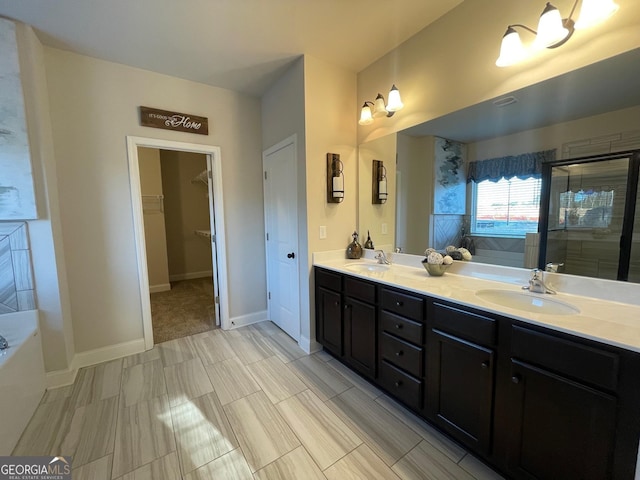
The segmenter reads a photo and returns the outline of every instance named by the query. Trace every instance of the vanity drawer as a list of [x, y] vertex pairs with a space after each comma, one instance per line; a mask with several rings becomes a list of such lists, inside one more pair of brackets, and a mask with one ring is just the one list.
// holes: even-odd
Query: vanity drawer
[[322, 287], [339, 292], [342, 290], [342, 275], [318, 268], [316, 266], [315, 284]]
[[386, 361], [382, 361], [380, 365], [379, 380], [383, 387], [391, 394], [395, 396], [408, 406], [417, 409], [421, 409], [423, 382], [409, 375], [395, 367]]
[[410, 342], [421, 345], [423, 342], [423, 333], [424, 327], [422, 323], [411, 320], [383, 310], [380, 315], [380, 320], [382, 331], [385, 331]]
[[383, 288], [381, 295], [381, 304], [383, 309], [397, 313], [407, 318], [418, 321], [423, 321], [424, 304], [424, 300], [421, 296], [412, 295], [385, 288]]
[[482, 345], [492, 345], [496, 344], [497, 327], [495, 319], [473, 312], [464, 310], [434, 301], [432, 305], [432, 313], [430, 317], [433, 327], [448, 333], [453, 334], [467, 340], [473, 341]]
[[381, 357], [387, 361], [417, 377], [423, 376], [423, 348], [417, 347], [400, 339], [394, 337], [386, 333], [382, 333], [380, 340], [380, 349]]
[[344, 291], [345, 295], [370, 303], [375, 303], [376, 295], [376, 286], [372, 283], [347, 276], [344, 276]]
[[512, 329], [511, 344], [511, 353], [513, 357], [550, 370], [557, 373], [613, 391], [617, 390], [619, 363], [619, 355], [587, 345], [514, 325]]

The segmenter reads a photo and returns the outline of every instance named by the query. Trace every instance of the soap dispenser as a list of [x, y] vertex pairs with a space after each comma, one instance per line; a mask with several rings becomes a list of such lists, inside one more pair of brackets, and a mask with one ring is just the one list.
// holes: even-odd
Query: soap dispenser
[[364, 248], [367, 249], [374, 250], [374, 245], [370, 236], [370, 232], [368, 230], [367, 232], [367, 239], [364, 245]]
[[358, 242], [358, 235], [355, 230], [353, 234], [352, 233], [353, 240], [348, 246], [346, 250], [346, 257], [349, 259], [360, 259], [362, 255], [363, 251], [362, 252], [362, 247]]

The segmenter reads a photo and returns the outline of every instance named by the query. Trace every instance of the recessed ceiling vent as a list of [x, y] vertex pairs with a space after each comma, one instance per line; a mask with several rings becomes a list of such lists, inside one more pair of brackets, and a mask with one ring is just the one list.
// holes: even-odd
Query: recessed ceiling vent
[[519, 100], [513, 96], [508, 96], [493, 101], [493, 104], [498, 107], [504, 107], [508, 105], [510, 105], [517, 102]]

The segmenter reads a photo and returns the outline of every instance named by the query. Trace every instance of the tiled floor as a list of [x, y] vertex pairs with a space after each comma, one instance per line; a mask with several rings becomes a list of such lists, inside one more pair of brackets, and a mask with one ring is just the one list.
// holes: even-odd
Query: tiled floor
[[371, 479], [487, 480], [502, 478], [324, 352], [308, 355], [274, 325], [268, 322], [230, 331], [215, 330], [159, 344], [150, 351], [81, 370], [74, 385], [47, 392], [14, 451], [14, 455], [73, 455], [74, 480], [89, 479], [159, 480], [234, 479], [268, 480]]

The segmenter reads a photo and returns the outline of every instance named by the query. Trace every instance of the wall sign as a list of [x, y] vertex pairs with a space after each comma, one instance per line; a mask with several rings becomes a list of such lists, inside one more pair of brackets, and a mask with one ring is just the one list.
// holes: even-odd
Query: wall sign
[[189, 114], [167, 111], [148, 107], [140, 106], [140, 124], [143, 126], [178, 131], [194, 133], [204, 135], [208, 135], [208, 118]]

